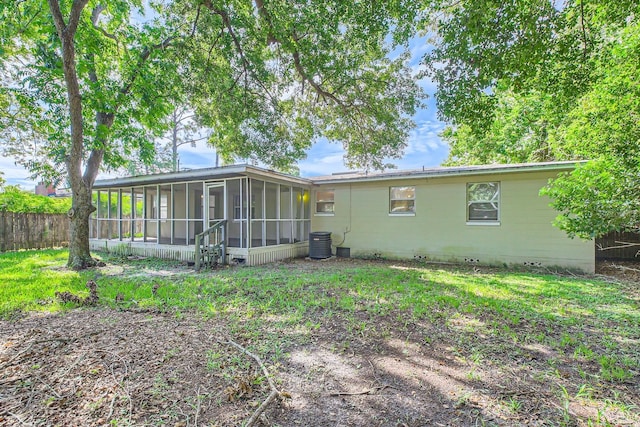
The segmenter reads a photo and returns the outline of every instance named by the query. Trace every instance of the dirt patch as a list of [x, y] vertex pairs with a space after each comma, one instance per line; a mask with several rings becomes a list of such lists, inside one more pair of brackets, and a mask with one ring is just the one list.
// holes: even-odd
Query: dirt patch
[[[2, 322], [0, 358], [0, 425], [165, 425], [174, 426], [201, 425], [238, 426], [250, 416], [270, 391], [256, 363], [230, 346], [218, 342], [220, 337], [233, 335], [242, 345], [260, 347], [259, 336], [275, 331], [241, 331], [231, 334], [223, 319], [202, 319], [194, 315], [178, 316], [166, 313], [79, 309], [64, 315], [35, 315], [14, 323]], [[262, 417], [262, 425], [364, 426], [487, 425], [553, 425], [563, 417], [596, 417], [600, 408], [575, 401], [565, 407], [550, 384], [580, 382], [571, 366], [557, 364], [558, 379], [547, 379], [547, 360], [558, 355], [547, 354], [545, 348], [531, 348], [518, 360], [496, 359], [477, 364], [462, 356], [455, 343], [447, 342], [446, 332], [426, 323], [401, 328], [390, 318], [369, 330], [351, 331], [340, 320], [320, 326], [312, 336], [301, 339], [291, 338], [295, 331], [281, 331], [286, 346], [280, 358], [266, 352], [265, 362], [277, 383], [291, 398], [272, 404]], [[618, 385], [618, 391], [637, 400], [638, 386]], [[609, 410], [609, 419], [617, 415]]]

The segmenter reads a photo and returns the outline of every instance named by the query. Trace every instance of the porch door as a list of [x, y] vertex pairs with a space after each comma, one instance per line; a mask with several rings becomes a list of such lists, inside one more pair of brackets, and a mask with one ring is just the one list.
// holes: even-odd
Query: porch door
[[207, 204], [206, 213], [207, 228], [211, 227], [218, 221], [225, 219], [225, 187], [224, 183], [216, 183], [207, 185], [207, 195], [206, 200]]

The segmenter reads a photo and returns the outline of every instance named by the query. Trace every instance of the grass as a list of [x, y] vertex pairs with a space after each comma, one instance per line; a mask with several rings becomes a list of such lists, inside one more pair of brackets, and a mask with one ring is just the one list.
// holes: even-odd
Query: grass
[[[282, 357], [287, 338], [283, 330], [294, 331], [298, 337], [318, 329], [325, 320], [335, 318], [341, 320], [350, 336], [387, 336], [382, 319], [391, 319], [401, 325], [426, 324], [424, 336], [419, 339], [428, 345], [431, 341], [445, 336], [458, 356], [474, 365], [467, 375], [468, 381], [481, 381], [483, 367], [529, 357], [540, 351], [548, 352], [546, 371], [537, 374], [541, 381], [550, 379], [560, 384], [565, 376], [563, 369], [569, 362], [579, 370], [581, 384], [560, 385], [562, 409], [569, 416], [568, 402], [578, 399], [588, 400], [611, 384], [637, 382], [640, 370], [640, 307], [637, 287], [598, 280], [592, 277], [546, 275], [500, 270], [478, 273], [461, 266], [449, 268], [408, 263], [373, 262], [365, 263], [337, 263], [326, 269], [317, 263], [286, 263], [260, 267], [224, 269], [212, 272], [196, 273], [175, 263], [151, 259], [138, 260], [106, 259], [108, 267], [78, 273], [64, 268], [67, 252], [63, 250], [0, 253], [0, 317], [9, 318], [22, 312], [67, 310], [74, 305], [57, 303], [55, 291], [67, 291], [86, 296], [85, 281], [92, 279], [98, 283], [101, 305], [123, 308], [150, 308], [171, 312], [178, 318], [186, 311], [196, 311], [207, 317], [221, 316], [228, 319], [231, 331], [248, 338], [261, 333], [261, 354], [271, 354], [274, 360]], [[522, 402], [514, 397], [503, 401], [507, 410], [513, 413], [522, 411]], [[212, 369], [225, 361], [214, 351], [207, 355], [207, 365]], [[621, 400], [612, 400], [610, 404], [631, 411], [638, 409]], [[267, 336], [257, 325], [267, 321], [273, 326], [272, 336]], [[348, 348], [349, 342], [335, 343], [336, 348]], [[161, 270], [171, 271], [172, 275], [157, 274]], [[435, 330], [427, 330], [429, 325], [439, 325]]]
[[61, 250], [41, 250], [39, 251], [29, 251], [9, 252], [0, 254], [0, 317], [6, 317], [19, 311], [37, 311], [41, 310], [56, 311], [63, 309], [62, 305], [55, 300], [55, 292], [69, 291], [74, 292], [84, 291], [85, 282], [93, 276], [95, 272], [85, 272], [80, 274], [63, 268], [67, 258], [67, 251]]

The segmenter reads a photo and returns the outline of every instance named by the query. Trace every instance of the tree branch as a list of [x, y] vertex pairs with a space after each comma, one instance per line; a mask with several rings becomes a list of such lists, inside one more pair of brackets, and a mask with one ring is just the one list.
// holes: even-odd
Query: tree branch
[[[255, 0], [255, 5], [258, 12], [258, 15], [264, 19], [270, 29], [273, 27], [271, 19], [264, 5], [263, 0]], [[270, 30], [267, 34], [267, 44], [270, 45], [279, 42]]]
[[[89, 0], [74, 0], [71, 10], [68, 24], [67, 25], [67, 31], [75, 36], [75, 33], [77, 29], [82, 12], [84, 8], [87, 4]], [[50, 3], [53, 0], [49, 0]]]
[[585, 18], [584, 9], [584, 0], [580, 0], [580, 15], [581, 26], [583, 41], [583, 63], [586, 62], [587, 52], [587, 38], [585, 26], [585, 21], [584, 16]]
[[100, 32], [106, 37], [111, 39], [119, 43], [117, 37], [114, 35], [109, 33], [104, 29], [98, 26], [98, 22], [100, 14], [107, 8], [99, 3], [92, 11], [91, 20], [93, 27]]
[[175, 37], [171, 36], [162, 41], [161, 43], [147, 47], [142, 51], [138, 59], [136, 66], [136, 72], [131, 76], [131, 80], [120, 89], [120, 93], [118, 97], [118, 102], [115, 104], [119, 105], [120, 104], [119, 100], [123, 97], [128, 95], [135, 81], [139, 75], [141, 69], [144, 64], [150, 56], [153, 51], [160, 49], [164, 49], [170, 46]]
[[292, 54], [296, 70], [303, 80], [309, 83], [318, 94], [323, 97], [323, 99], [329, 98], [335, 102], [339, 105], [342, 105], [342, 103], [334, 94], [323, 89], [321, 86], [308, 76], [301, 64], [299, 52], [295, 50]]
[[246, 57], [244, 50], [233, 28], [229, 15], [226, 11], [216, 8], [213, 4], [211, 0], [204, 0], [203, 5], [216, 14], [220, 16], [232, 39], [237, 51], [241, 58], [245, 77], [245, 92], [248, 88], [248, 75], [251, 74], [255, 81], [260, 85], [267, 95], [272, 101], [277, 101], [264, 84], [254, 73], [250, 72], [250, 63]]
[[291, 397], [288, 393], [279, 391], [275, 385], [267, 369], [258, 356], [250, 352], [246, 348], [229, 339], [226, 341], [217, 341], [223, 344], [227, 344], [232, 346], [253, 359], [257, 362], [262, 370], [271, 390], [271, 393], [252, 415], [244, 426], [249, 427], [253, 426], [257, 422], [259, 417], [273, 400], [278, 397]]
[[66, 22], [65, 24], [64, 19], [60, 10], [59, 4], [58, 0], [48, 0], [49, 7], [53, 18], [56, 29], [61, 40], [63, 36], [63, 32], [66, 27]]
[[199, 18], [201, 10], [201, 5], [198, 5], [196, 13], [196, 18], [195, 16], [193, 27], [192, 25], [191, 37], [194, 37], [197, 27], [197, 25]]
[[[309, 83], [316, 92], [326, 101], [327, 98], [335, 102], [339, 105], [343, 106], [343, 103], [332, 93], [326, 90], [319, 84], [312, 80], [302, 66], [300, 58], [300, 52], [294, 48], [292, 54], [294, 61], [295, 69], [303, 80], [303, 85], [305, 81]], [[270, 15], [265, 7], [263, 0], [255, 0], [255, 3], [259, 16], [263, 18], [269, 28], [267, 35], [267, 44], [284, 44], [276, 37], [271, 30], [273, 26]], [[296, 43], [305, 36], [300, 37], [293, 33], [293, 39]]]

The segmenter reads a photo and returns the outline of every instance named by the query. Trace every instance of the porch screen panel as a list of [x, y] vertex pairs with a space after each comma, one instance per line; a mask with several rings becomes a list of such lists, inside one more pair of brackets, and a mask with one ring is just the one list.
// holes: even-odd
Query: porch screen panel
[[98, 237], [102, 239], [109, 239], [109, 220], [108, 222], [109, 214], [109, 198], [108, 191], [102, 190], [98, 191], [97, 210], [97, 215]]
[[157, 242], [157, 221], [159, 208], [158, 203], [158, 196], [157, 187], [153, 186], [153, 187], [144, 187], [144, 203], [145, 207], [144, 212], [145, 222], [144, 241]]
[[172, 205], [171, 194], [171, 185], [160, 185], [159, 209], [160, 229], [160, 238], [159, 242], [163, 244], [172, 244], [172, 234], [171, 230], [173, 221], [171, 205]]
[[266, 245], [264, 214], [264, 181], [254, 179], [250, 179], [250, 185], [251, 189], [250, 196], [250, 211], [251, 234], [251, 247], [258, 247]]
[[304, 219], [302, 229], [301, 241], [306, 241], [309, 239], [310, 227], [311, 209], [310, 194], [309, 190], [304, 189], [303, 194], [303, 209], [304, 213], [303, 217]]
[[120, 228], [119, 219], [119, 190], [111, 190], [109, 193], [109, 239], [120, 239], [119, 226]]
[[265, 184], [265, 207], [266, 229], [266, 245], [275, 245], [280, 244], [279, 233], [280, 226], [279, 221], [279, 188], [278, 184], [267, 182]]
[[260, 247], [265, 245], [267, 243], [264, 241], [263, 228], [264, 222], [261, 220], [251, 220], [251, 247]]
[[133, 188], [133, 202], [134, 204], [132, 209], [133, 211], [133, 240], [142, 240], [144, 236], [144, 196], [143, 188]]
[[226, 180], [227, 192], [227, 200], [226, 204], [227, 214], [227, 234], [229, 247], [246, 248], [247, 231], [246, 226], [247, 222], [243, 214], [244, 206], [247, 204], [242, 202], [246, 197], [246, 185], [240, 185], [245, 180], [237, 179]]
[[[90, 238], [98, 238], [98, 226], [97, 213], [97, 209], [90, 214]], [[98, 204], [98, 192], [93, 190], [92, 195], [92, 205], [97, 208]]]
[[281, 185], [280, 189], [280, 244], [292, 243], [292, 224], [291, 187], [285, 185]]
[[309, 190], [301, 189], [301, 194], [302, 196], [300, 206], [301, 217], [298, 221], [298, 241], [302, 242], [306, 242], [309, 238], [309, 233], [311, 230], [311, 204]]
[[304, 189], [306, 190], [303, 190], [303, 218], [308, 220], [311, 218], [310, 209], [310, 195], [309, 190]]
[[293, 233], [292, 232], [293, 242], [298, 242], [303, 240], [304, 228], [304, 215], [305, 211], [304, 206], [304, 199], [303, 197], [304, 191], [302, 188], [294, 187], [293, 190], [292, 204], [293, 208], [293, 219], [292, 223]]
[[201, 181], [187, 184], [187, 207], [188, 229], [188, 244], [195, 244], [195, 236], [203, 231], [203, 222], [204, 204], [203, 185]]
[[173, 199], [171, 205], [173, 233], [174, 240], [172, 244], [183, 245], [187, 245], [187, 188], [186, 184], [173, 184]]
[[125, 189], [121, 189], [121, 224], [122, 240], [130, 240], [132, 236], [131, 232], [132, 226], [132, 197], [130, 187]]

